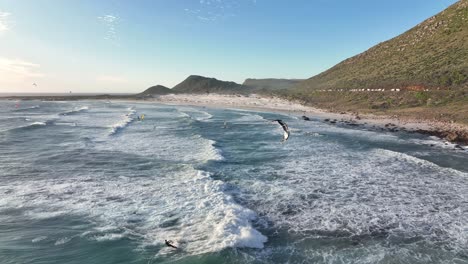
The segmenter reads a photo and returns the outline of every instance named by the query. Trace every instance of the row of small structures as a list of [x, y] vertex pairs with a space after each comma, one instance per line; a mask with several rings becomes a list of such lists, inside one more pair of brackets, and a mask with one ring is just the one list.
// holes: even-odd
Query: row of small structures
[[[398, 88], [396, 89], [392, 89], [388, 90], [381, 88], [383, 89], [352, 89], [348, 90], [342, 89], [335, 89], [319, 90], [317, 91], [324, 92], [343, 92], [347, 91], [356, 92], [367, 92], [365, 91], [376, 92], [393, 91], [394, 91], [398, 92], [402, 90]], [[426, 91], [428, 91], [428, 89], [423, 90]]]
[[319, 90], [317, 91], [324, 92], [349, 92], [347, 91], [354, 92], [382, 92], [389, 91], [393, 92], [408, 91], [421, 91], [442, 90], [449, 90], [449, 88], [443, 87], [435, 87], [430, 89], [422, 85], [414, 85], [412, 86], [408, 86], [400, 88], [384, 89], [386, 88], [368, 89], [370, 88], [352, 89], [325, 89]]

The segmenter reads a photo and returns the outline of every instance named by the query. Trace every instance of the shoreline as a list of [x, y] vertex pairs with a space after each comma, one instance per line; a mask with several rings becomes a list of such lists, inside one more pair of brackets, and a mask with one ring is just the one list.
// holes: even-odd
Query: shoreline
[[123, 101], [145, 103], [157, 103], [169, 105], [182, 105], [201, 106], [219, 108], [234, 108], [248, 110], [260, 110], [272, 112], [278, 112], [297, 115], [299, 118], [302, 116], [319, 118], [331, 124], [338, 124], [352, 126], [364, 126], [371, 129], [393, 132], [404, 131], [411, 133], [419, 133], [438, 137], [449, 142], [454, 143], [456, 148], [463, 149], [459, 144], [468, 146], [468, 126], [463, 124], [421, 119], [415, 119], [384, 115], [341, 112], [334, 112], [310, 106], [303, 105], [298, 102], [290, 101], [276, 97], [270, 97], [253, 94], [248, 96], [244, 95], [198, 94], [167, 94], [143, 99], [125, 96], [110, 96], [106, 95], [96, 96], [88, 96], [68, 97], [58, 96], [8, 97], [0, 98], [0, 100], [32, 100], [55, 101], [95, 100], [104, 101]]
[[404, 118], [381, 115], [340, 112], [339, 113], [304, 105], [297, 102], [290, 101], [276, 97], [268, 97], [256, 95], [247, 96], [210, 94], [206, 95], [182, 94], [176, 95], [165, 95], [145, 101], [171, 105], [185, 105], [202, 106], [220, 108], [236, 108], [248, 110], [261, 110], [293, 114], [299, 117], [303, 116], [318, 118], [332, 124], [341, 124], [351, 126], [360, 126], [392, 132], [405, 131], [411, 133], [419, 133], [438, 137], [449, 142], [454, 143], [456, 148], [463, 149], [459, 144], [468, 145], [468, 126], [460, 124], [429, 120]]

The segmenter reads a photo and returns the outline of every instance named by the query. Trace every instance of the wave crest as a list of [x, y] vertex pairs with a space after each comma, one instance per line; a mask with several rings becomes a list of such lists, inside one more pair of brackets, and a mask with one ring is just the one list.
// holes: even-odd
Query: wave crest
[[89, 107], [87, 106], [83, 106], [81, 107], [76, 107], [72, 110], [67, 111], [65, 112], [59, 113], [60, 116], [64, 116], [76, 114], [81, 112], [89, 110]]
[[114, 135], [118, 133], [127, 126], [134, 121], [134, 115], [136, 112], [137, 111], [133, 108], [129, 108], [127, 109], [129, 112], [127, 114], [123, 115], [121, 120], [115, 124], [111, 125], [110, 127], [111, 129], [109, 135]]

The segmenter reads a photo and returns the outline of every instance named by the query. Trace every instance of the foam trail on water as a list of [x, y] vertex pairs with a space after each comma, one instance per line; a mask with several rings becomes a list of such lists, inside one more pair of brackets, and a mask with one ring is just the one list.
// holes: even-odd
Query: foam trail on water
[[190, 120], [191, 116], [190, 115], [184, 112], [178, 111], [180, 117], [187, 118], [189, 118]]
[[205, 121], [210, 119], [214, 116], [208, 113], [209, 112], [201, 111], [197, 111], [198, 114], [196, 118], [195, 119], [199, 121]]
[[253, 122], [266, 121], [265, 118], [257, 114], [248, 114], [240, 113], [242, 116], [234, 120], [236, 122]]
[[76, 107], [72, 110], [67, 111], [65, 112], [59, 113], [59, 115], [64, 116], [76, 114], [81, 112], [89, 110], [89, 107], [87, 106], [83, 106], [81, 107]]
[[181, 117], [186, 117], [190, 119], [192, 119], [192, 118], [198, 121], [206, 121], [212, 119], [213, 115], [205, 111], [198, 110], [194, 109], [188, 109], [184, 110], [178, 109], [177, 111], [179, 112]]

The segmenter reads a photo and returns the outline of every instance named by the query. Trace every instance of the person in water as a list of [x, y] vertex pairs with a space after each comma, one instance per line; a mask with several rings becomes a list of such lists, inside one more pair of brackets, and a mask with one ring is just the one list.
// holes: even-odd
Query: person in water
[[171, 247], [175, 249], [177, 249], [177, 247], [172, 244], [172, 241], [165, 240], [165, 242], [166, 246]]

